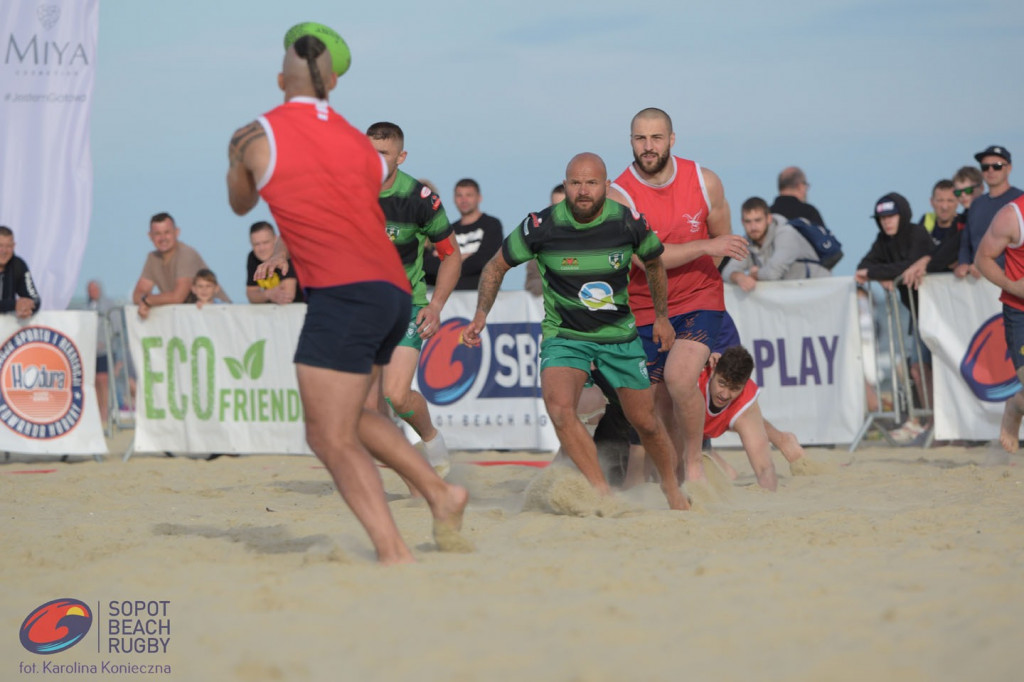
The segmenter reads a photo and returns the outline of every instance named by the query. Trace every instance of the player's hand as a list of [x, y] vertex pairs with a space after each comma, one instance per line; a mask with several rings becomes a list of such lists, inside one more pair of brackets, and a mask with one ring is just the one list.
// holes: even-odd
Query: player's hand
[[713, 371], [717, 365], [717, 363], [721, 357], [721, 353], [716, 352], [712, 352], [709, 357], [707, 364], [709, 368]]
[[711, 239], [708, 248], [708, 255], [714, 257], [722, 258], [729, 257], [740, 262], [748, 257], [748, 245], [746, 239], [742, 236], [731, 234], [725, 234]]
[[275, 254], [258, 265], [253, 276], [253, 280], [256, 281], [269, 278], [276, 270], [280, 269], [282, 275], [286, 275], [289, 269], [287, 257]]
[[666, 317], [656, 317], [655, 321], [652, 327], [652, 339], [658, 346], [660, 352], [667, 352], [671, 347], [675, 340], [675, 330]]
[[26, 318], [32, 315], [34, 308], [34, 301], [30, 298], [21, 297], [16, 300], [15, 307], [16, 318]]
[[428, 305], [420, 310], [417, 315], [417, 330], [421, 339], [428, 339], [435, 335], [440, 326], [440, 318], [439, 311], [432, 305]]
[[463, 331], [461, 338], [466, 345], [472, 347], [478, 347], [481, 343], [480, 334], [485, 326], [486, 314], [481, 311], [477, 311], [473, 319]]

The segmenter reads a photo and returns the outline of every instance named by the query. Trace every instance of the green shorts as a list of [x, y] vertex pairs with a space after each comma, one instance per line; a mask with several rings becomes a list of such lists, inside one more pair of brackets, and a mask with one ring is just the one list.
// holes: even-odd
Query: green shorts
[[541, 361], [540, 366], [541, 371], [549, 367], [568, 367], [580, 369], [589, 375], [592, 364], [599, 369], [613, 387], [643, 390], [650, 386], [645, 354], [642, 343], [638, 336], [628, 343], [606, 344], [555, 337], [542, 341], [540, 352]]
[[423, 309], [423, 306], [419, 306], [413, 305], [412, 307], [409, 325], [401, 341], [396, 345], [399, 347], [411, 347], [418, 351], [422, 349], [423, 341], [418, 332], [416, 319], [419, 311]]

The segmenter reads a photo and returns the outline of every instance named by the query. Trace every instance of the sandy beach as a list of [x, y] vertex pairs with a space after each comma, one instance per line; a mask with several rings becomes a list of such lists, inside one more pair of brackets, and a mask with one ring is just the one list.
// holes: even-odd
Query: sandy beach
[[[1015, 680], [1024, 676], [1024, 458], [1016, 454], [1007, 464], [985, 465], [987, 448], [892, 449], [870, 443], [851, 455], [841, 448], [807, 451], [830, 471], [817, 476], [792, 476], [784, 459], [775, 456], [781, 484], [776, 494], [757, 489], [741, 452], [722, 453], [742, 474], [733, 486], [704, 490], [691, 513], [669, 512], [654, 484], [600, 502], [571, 470], [523, 465], [548, 461], [551, 455], [501, 452], [456, 452], [453, 476], [473, 494], [464, 529], [478, 549], [472, 555], [436, 552], [425, 506], [406, 497], [396, 475], [383, 471], [394, 515], [419, 564], [385, 569], [374, 566], [370, 544], [315, 458], [296, 456], [223, 457], [213, 461], [138, 455], [127, 462], [16, 457], [0, 466], [0, 509], [3, 513], [1, 679], [334, 680], [965, 680]], [[92, 628], [80, 643], [56, 655], [35, 655], [23, 648], [16, 634], [30, 611], [61, 597], [77, 598], [95, 610]], [[487, 461], [514, 461], [518, 464], [483, 466]]]

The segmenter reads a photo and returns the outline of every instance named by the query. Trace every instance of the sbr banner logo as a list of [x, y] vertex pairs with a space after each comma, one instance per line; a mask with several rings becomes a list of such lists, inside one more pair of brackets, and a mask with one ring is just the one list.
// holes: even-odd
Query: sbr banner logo
[[[1001, 313], [992, 317], [982, 324], [971, 339], [960, 365], [960, 372], [968, 386], [978, 399], [988, 402], [1003, 402], [1021, 389], [1005, 338], [1005, 330], [1003, 317]], [[1017, 353], [1024, 353], [1024, 348], [1012, 350]]]
[[36, 608], [25, 619], [20, 629], [20, 641], [25, 649], [36, 654], [53, 654], [70, 648], [79, 642], [89, 632], [93, 619], [92, 609], [83, 602], [76, 599], [63, 598], [51, 601]]
[[429, 402], [436, 405], [449, 405], [466, 396], [475, 385], [480, 384], [477, 398], [522, 398], [539, 396], [538, 354], [541, 331], [540, 323], [489, 323], [483, 330], [481, 346], [472, 349], [461, 342], [461, 336], [469, 321], [464, 318], [450, 318], [444, 322], [438, 332], [424, 346], [417, 369], [417, 380], [420, 391]]
[[53, 439], [69, 432], [79, 423], [83, 408], [83, 370], [79, 352], [73, 342], [59, 331], [46, 327], [34, 326], [19, 330], [0, 346], [0, 421], [17, 434], [34, 439]]

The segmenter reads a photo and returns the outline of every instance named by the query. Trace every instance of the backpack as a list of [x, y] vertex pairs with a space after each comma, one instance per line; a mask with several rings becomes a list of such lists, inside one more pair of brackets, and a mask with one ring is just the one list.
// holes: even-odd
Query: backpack
[[830, 230], [824, 226], [815, 224], [803, 218], [795, 218], [788, 221], [811, 245], [818, 256], [820, 265], [830, 270], [843, 258], [842, 246], [840, 242]]

